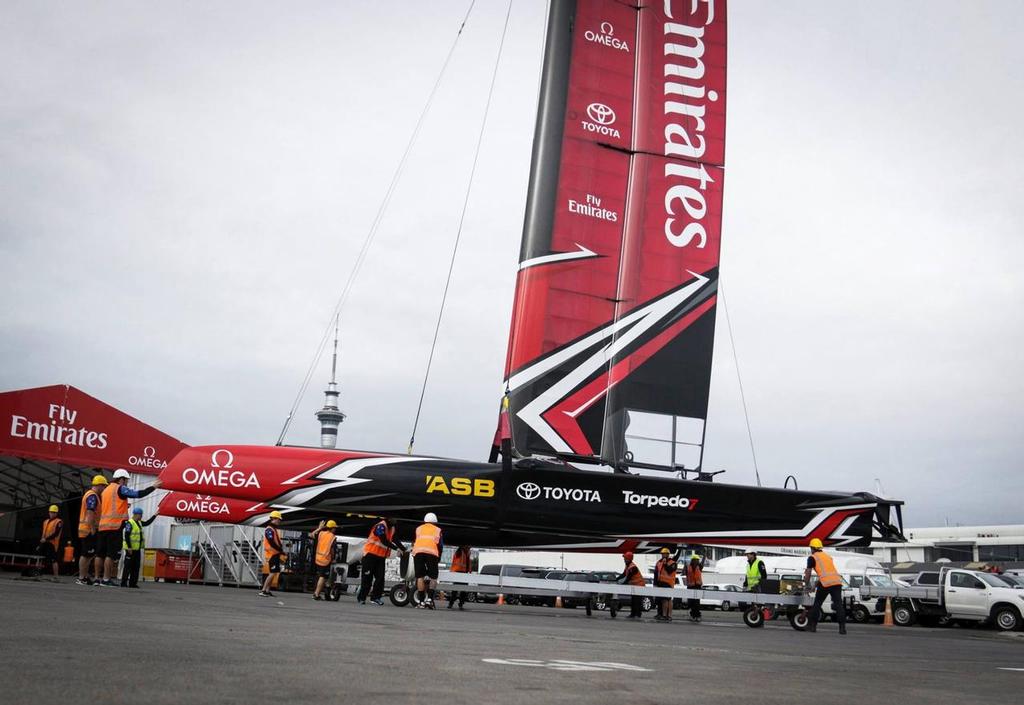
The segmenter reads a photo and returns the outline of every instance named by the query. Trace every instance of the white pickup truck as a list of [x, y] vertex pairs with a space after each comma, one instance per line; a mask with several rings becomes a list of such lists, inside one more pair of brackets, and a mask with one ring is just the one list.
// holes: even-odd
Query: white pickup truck
[[943, 568], [940, 572], [937, 586], [885, 587], [864, 585], [861, 589], [861, 599], [892, 597], [893, 601], [893, 616], [896, 623], [902, 626], [908, 626], [917, 622], [928, 625], [959, 621], [991, 622], [998, 630], [1007, 631], [1021, 629], [1024, 624], [1024, 591], [1013, 588], [994, 575], [972, 570]]

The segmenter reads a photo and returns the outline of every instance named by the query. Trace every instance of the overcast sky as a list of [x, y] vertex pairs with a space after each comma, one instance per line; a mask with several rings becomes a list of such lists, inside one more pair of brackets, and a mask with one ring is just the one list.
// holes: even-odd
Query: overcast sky
[[[0, 389], [70, 383], [189, 443], [274, 442], [468, 2], [451, 2], [77, 3], [3, 2], [0, 14]], [[730, 2], [728, 131], [722, 273], [762, 479], [775, 486], [793, 473], [803, 489], [883, 490], [907, 501], [908, 524], [1022, 523], [1024, 218], [1023, 74], [1019, 64], [1024, 8], [1018, 2], [741, 2]], [[342, 318], [342, 447], [405, 451], [506, 7], [504, 1], [478, 0]], [[483, 458], [494, 432], [523, 214], [544, 26], [544, 1], [516, 0], [415, 450], [454, 457]], [[736, 483], [755, 480], [731, 348], [720, 307], [704, 466]], [[325, 356], [286, 441], [315, 445], [329, 361]]]

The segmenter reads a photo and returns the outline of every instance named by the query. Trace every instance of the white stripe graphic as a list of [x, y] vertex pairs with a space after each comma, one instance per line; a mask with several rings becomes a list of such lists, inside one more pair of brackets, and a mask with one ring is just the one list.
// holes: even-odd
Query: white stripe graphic
[[[820, 510], [802, 529], [784, 530], [723, 531], [711, 532], [677, 532], [658, 534], [642, 534], [642, 536], [654, 538], [665, 538], [674, 537], [678, 538], [695, 537], [723, 538], [736, 537], [773, 538], [806, 538], [830, 516], [839, 511], [857, 509], [870, 509], [878, 506], [874, 504], [858, 504], [827, 508]], [[849, 543], [850, 537], [842, 535], [858, 517], [853, 516], [844, 521], [830, 537], [836, 537], [844, 539], [843, 543]], [[625, 535], [624, 538], [634, 538], [639, 535]]]
[[386, 464], [411, 462], [425, 460], [421, 457], [399, 456], [360, 458], [346, 460], [320, 474], [316, 479], [332, 481], [312, 487], [294, 490], [277, 499], [274, 503], [279, 503], [284, 505], [303, 506], [327, 490], [369, 482], [370, 478], [358, 478], [352, 477], [355, 473], [365, 468]]
[[709, 279], [690, 271], [695, 281], [673, 293], [640, 308], [572, 345], [513, 376], [509, 384], [509, 389], [514, 390], [606, 338], [612, 337], [621, 330], [629, 328], [626, 332], [598, 350], [581, 364], [522, 408], [516, 415], [535, 431], [557, 452], [572, 452], [571, 448], [543, 418], [542, 414], [569, 395], [591, 375], [605, 365], [612, 358], [673, 312], [681, 304], [699, 291]]
[[600, 255], [577, 243], [574, 243], [579, 250], [561, 253], [555, 253], [534, 258], [521, 262], [519, 266], [519, 272], [526, 269], [555, 262], [562, 262], [595, 257]]

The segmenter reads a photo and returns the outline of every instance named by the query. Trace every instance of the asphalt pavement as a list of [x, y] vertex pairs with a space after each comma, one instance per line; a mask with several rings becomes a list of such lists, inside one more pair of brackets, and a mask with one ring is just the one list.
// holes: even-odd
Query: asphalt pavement
[[834, 623], [821, 624], [817, 634], [795, 632], [784, 619], [757, 630], [745, 627], [736, 613], [708, 612], [702, 624], [692, 624], [680, 613], [672, 624], [609, 618], [606, 612], [587, 618], [582, 610], [468, 604], [465, 612], [357, 605], [349, 595], [336, 602], [314, 602], [309, 595], [288, 592], [261, 599], [252, 589], [144, 583], [140, 590], [77, 586], [66, 578], [59, 584], [2, 577], [0, 581], [0, 702], [11, 704], [76, 701], [149, 705], [165, 703], [429, 703], [439, 705], [506, 703], [779, 703], [866, 702], [935, 703], [1014, 702], [1024, 687], [1024, 633], [1005, 635], [982, 629], [887, 628], [876, 625], [851, 625], [847, 636], [840, 636]]

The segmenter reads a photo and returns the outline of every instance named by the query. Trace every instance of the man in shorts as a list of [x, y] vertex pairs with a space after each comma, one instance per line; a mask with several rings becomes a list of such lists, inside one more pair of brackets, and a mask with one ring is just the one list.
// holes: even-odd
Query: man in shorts
[[417, 608], [425, 608], [434, 609], [434, 591], [431, 587], [431, 581], [437, 581], [439, 559], [443, 548], [442, 531], [437, 525], [437, 516], [431, 512], [424, 515], [424, 523], [417, 527], [412, 552], [417, 583]]
[[59, 550], [61, 538], [63, 531], [63, 523], [59, 516], [59, 506], [51, 505], [48, 510], [48, 517], [43, 523], [39, 546], [39, 551], [48, 566], [52, 566], [53, 580], [58, 580], [60, 562], [59, 557]]
[[96, 583], [102, 580], [102, 559], [96, 555], [96, 541], [100, 511], [100, 499], [102, 491], [108, 483], [106, 477], [100, 473], [93, 477], [90, 489], [84, 493], [81, 504], [78, 529], [79, 545], [79, 576], [75, 583], [82, 585], [91, 585], [92, 581], [89, 576], [90, 564], [94, 565], [94, 574]]
[[150, 486], [140, 491], [128, 487], [129, 473], [123, 469], [117, 469], [113, 475], [113, 482], [104, 489], [100, 501], [101, 508], [96, 545], [97, 555], [104, 559], [104, 571], [102, 585], [116, 588], [117, 584], [113, 579], [116, 574], [116, 564], [120, 558], [123, 542], [122, 529], [129, 516], [129, 506], [128, 499], [137, 499], [147, 496], [160, 487], [159, 478]]
[[283, 563], [286, 557], [281, 541], [279, 528], [282, 517], [281, 511], [271, 511], [269, 524], [264, 533], [263, 544], [268, 573], [261, 590], [257, 594], [262, 597], [272, 597], [270, 590], [275, 581], [277, 575], [283, 571]]
[[324, 526], [316, 531], [314, 540], [316, 573], [318, 577], [313, 599], [322, 600], [321, 594], [330, 576], [330, 572], [335, 559], [336, 541], [335, 530], [338, 524], [333, 520], [328, 520]]

